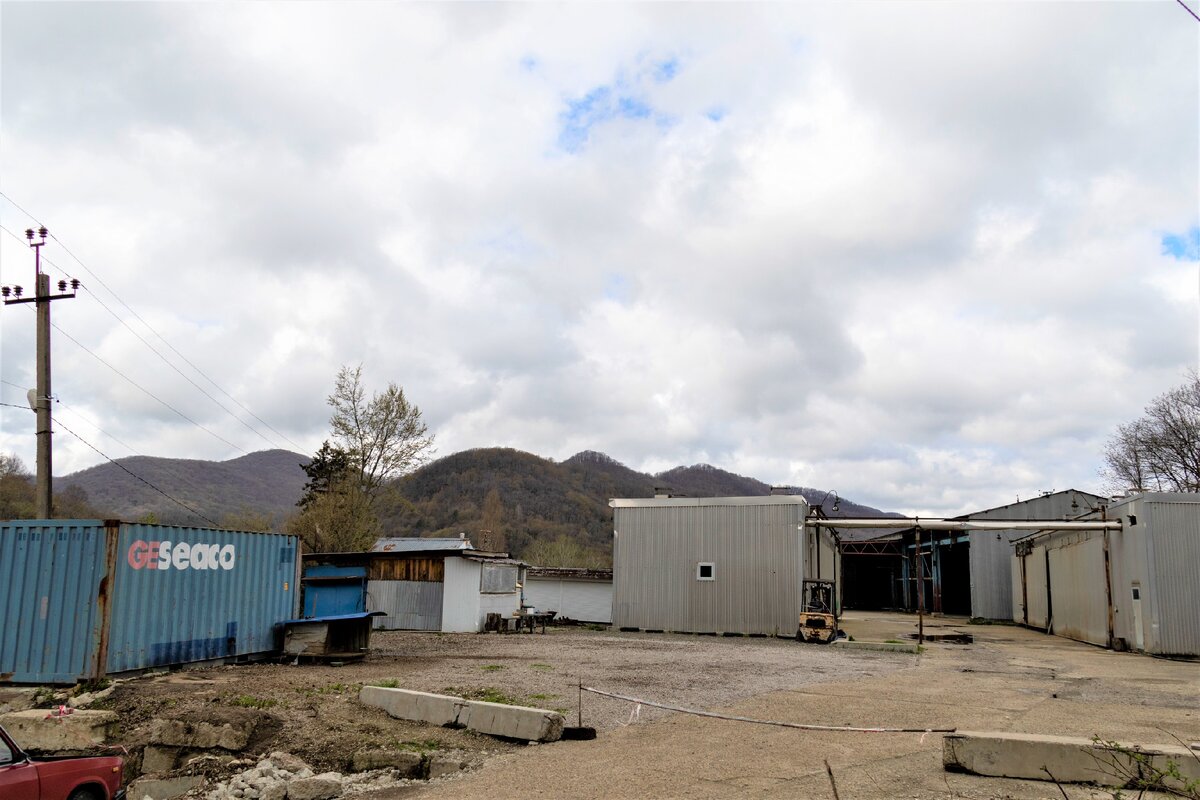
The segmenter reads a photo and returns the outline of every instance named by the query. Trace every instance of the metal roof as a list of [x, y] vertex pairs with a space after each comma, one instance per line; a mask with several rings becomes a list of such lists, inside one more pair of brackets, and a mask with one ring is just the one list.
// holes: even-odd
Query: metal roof
[[457, 550], [475, 550], [474, 545], [466, 538], [430, 538], [408, 537], [385, 537], [377, 540], [372, 547], [370, 552], [415, 552]]
[[807, 505], [805, 498], [800, 495], [768, 495], [764, 496], [734, 497], [680, 497], [658, 498], [614, 499], [609, 500], [609, 507], [616, 508], [711, 506], [747, 506], [770, 505]]
[[605, 569], [597, 568], [543, 567], [531, 566], [528, 571], [528, 577], [612, 581], [614, 571], [610, 568]]

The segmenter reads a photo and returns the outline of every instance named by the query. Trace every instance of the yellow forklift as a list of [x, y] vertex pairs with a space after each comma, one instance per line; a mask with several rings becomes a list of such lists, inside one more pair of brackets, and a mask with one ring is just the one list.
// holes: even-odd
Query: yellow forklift
[[836, 612], [836, 594], [834, 580], [805, 580], [802, 584], [802, 597], [803, 603], [796, 637], [799, 642], [830, 643], [838, 636], [838, 622]]

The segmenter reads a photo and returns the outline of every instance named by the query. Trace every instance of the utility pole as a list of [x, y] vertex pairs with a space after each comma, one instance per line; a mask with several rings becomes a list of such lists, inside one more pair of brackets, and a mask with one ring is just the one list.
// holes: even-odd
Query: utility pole
[[52, 519], [52, 436], [51, 394], [50, 303], [54, 300], [74, 297], [80, 284], [78, 279], [60, 280], [58, 284], [59, 294], [51, 295], [50, 278], [40, 269], [40, 248], [45, 244], [48, 231], [44, 226], [38, 229], [39, 241], [34, 241], [34, 229], [26, 229], [25, 235], [35, 253], [35, 292], [33, 298], [22, 298], [23, 290], [20, 286], [0, 287], [5, 305], [34, 302], [36, 306], [36, 387], [32, 405], [36, 413], [37, 462], [36, 467], [36, 514], [39, 519]]

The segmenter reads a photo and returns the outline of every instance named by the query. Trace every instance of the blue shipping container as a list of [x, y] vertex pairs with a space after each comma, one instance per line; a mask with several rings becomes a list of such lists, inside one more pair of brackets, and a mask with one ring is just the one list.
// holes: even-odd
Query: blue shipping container
[[12, 521], [0, 525], [0, 679], [15, 682], [60, 683], [152, 667], [252, 655], [277, 650], [279, 623], [296, 615], [299, 542], [291, 536], [182, 527], [103, 522], [98, 520]]

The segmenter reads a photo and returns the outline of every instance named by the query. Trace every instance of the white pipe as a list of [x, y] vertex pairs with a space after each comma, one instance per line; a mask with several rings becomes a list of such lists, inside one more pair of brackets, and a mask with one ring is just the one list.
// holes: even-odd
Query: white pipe
[[857, 529], [871, 528], [880, 529], [903, 529], [918, 528], [924, 530], [966, 531], [977, 530], [1119, 530], [1123, 527], [1119, 520], [1095, 520], [1091, 521], [1021, 520], [1002, 521], [994, 520], [964, 520], [913, 518], [888, 518], [874, 519], [868, 518], [824, 519], [808, 518], [804, 524], [810, 527]]

